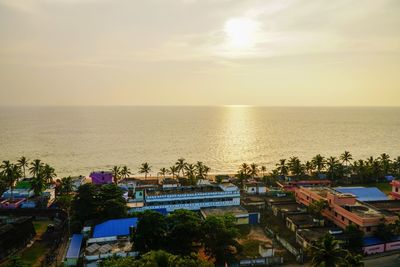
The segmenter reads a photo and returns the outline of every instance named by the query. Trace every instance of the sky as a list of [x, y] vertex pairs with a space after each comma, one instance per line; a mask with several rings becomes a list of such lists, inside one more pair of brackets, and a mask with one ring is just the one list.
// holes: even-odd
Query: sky
[[150, 0], [142, 1], [120, 0], [0, 0], [0, 105], [249, 105], [272, 106], [400, 106], [400, 1], [396, 0], [278, 0], [274, 1], [240, 0]]

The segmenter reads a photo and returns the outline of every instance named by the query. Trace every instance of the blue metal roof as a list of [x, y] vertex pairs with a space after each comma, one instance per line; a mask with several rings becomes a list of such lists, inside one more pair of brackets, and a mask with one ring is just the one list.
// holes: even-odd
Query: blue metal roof
[[109, 237], [114, 236], [124, 236], [129, 235], [130, 231], [129, 230], [130, 226], [137, 227], [138, 218], [125, 218], [123, 219], [119, 219], [109, 220], [103, 223], [96, 225], [94, 229], [93, 238]]
[[357, 199], [361, 201], [374, 201], [385, 200], [389, 200], [388, 196], [377, 188], [375, 187], [338, 187], [334, 189], [342, 193], [350, 193], [356, 196]]
[[168, 212], [166, 208], [159, 208], [157, 209], [152, 209], [152, 211], [158, 212], [162, 214], [163, 215], [168, 215]]
[[363, 245], [365, 246], [369, 246], [381, 244], [386, 243], [380, 239], [376, 237], [365, 237], [363, 240]]
[[80, 251], [83, 238], [83, 235], [81, 234], [74, 234], [72, 237], [67, 253], [66, 258], [79, 258]]

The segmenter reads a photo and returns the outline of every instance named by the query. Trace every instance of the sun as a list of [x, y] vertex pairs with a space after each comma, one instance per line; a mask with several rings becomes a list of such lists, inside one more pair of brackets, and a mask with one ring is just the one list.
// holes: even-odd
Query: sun
[[233, 18], [228, 20], [225, 24], [224, 31], [227, 38], [227, 42], [230, 47], [237, 48], [247, 48], [252, 46], [255, 44], [257, 35], [258, 27], [258, 23], [252, 19], [244, 18]]

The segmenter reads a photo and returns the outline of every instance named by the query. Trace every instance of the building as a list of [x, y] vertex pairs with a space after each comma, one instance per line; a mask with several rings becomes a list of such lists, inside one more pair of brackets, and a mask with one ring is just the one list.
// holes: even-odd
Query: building
[[210, 216], [221, 216], [230, 215], [234, 216], [236, 221], [234, 222], [238, 225], [253, 224], [255, 224], [259, 223], [260, 219], [260, 213], [256, 212], [252, 213], [250, 213], [244, 208], [240, 206], [228, 206], [226, 207], [219, 207], [205, 208], [201, 208], [200, 212], [204, 219]]
[[388, 196], [377, 188], [375, 187], [336, 187], [335, 190], [341, 193], [349, 193], [355, 196], [357, 200], [362, 201], [382, 201], [389, 200]]
[[254, 182], [249, 182], [245, 183], [243, 187], [244, 191], [248, 194], [266, 194], [267, 188], [266, 184], [259, 182], [252, 181]]
[[17, 251], [26, 246], [36, 234], [32, 220], [32, 217], [20, 217], [14, 218], [10, 217], [6, 217], [2, 220], [0, 220], [0, 260]]
[[111, 172], [99, 171], [98, 172], [94, 172], [90, 173], [89, 177], [91, 178], [93, 184], [105, 184], [112, 183], [113, 181], [113, 176]]
[[328, 206], [322, 213], [325, 217], [340, 227], [344, 228], [351, 224], [356, 225], [358, 229], [364, 231], [366, 235], [371, 235], [380, 223], [392, 223], [396, 221], [397, 217], [394, 213], [388, 212], [374, 208], [373, 206], [361, 201], [358, 201], [355, 195], [348, 193], [342, 193], [330, 188], [324, 187], [301, 187], [296, 190], [295, 194], [297, 202], [302, 204], [308, 206], [315, 201], [323, 200], [327, 202]]
[[390, 194], [393, 199], [400, 199], [400, 180], [394, 180], [391, 182], [392, 188], [392, 192]]
[[240, 191], [237, 186], [230, 184], [220, 184], [218, 185], [208, 185], [186, 186], [182, 186], [174, 188], [168, 188], [146, 189], [144, 196], [144, 206], [140, 208], [134, 208], [130, 211], [140, 211], [149, 210], [166, 209], [169, 213], [177, 209], [200, 210], [201, 208], [212, 207], [237, 206], [240, 205]]
[[133, 245], [129, 238], [134, 232], [138, 222], [138, 218], [124, 218], [120, 219], [109, 220], [95, 226], [93, 232], [93, 236], [87, 240], [84, 255], [85, 266], [92, 267], [98, 266], [99, 261], [114, 256], [120, 257], [137, 256], [137, 252], [133, 251]]
[[79, 258], [80, 258], [80, 253], [83, 239], [83, 235], [81, 234], [74, 234], [70, 240], [68, 247], [67, 253], [64, 261], [64, 265], [67, 266], [77, 266]]
[[338, 228], [326, 227], [319, 227], [315, 228], [310, 228], [298, 229], [296, 232], [296, 242], [300, 245], [305, 249], [322, 238], [327, 234], [328, 234], [332, 235], [335, 239], [339, 241], [339, 245], [344, 244], [348, 241], [348, 237], [347, 235], [343, 233], [342, 229]]
[[285, 191], [293, 192], [297, 189], [295, 188], [304, 187], [316, 187], [327, 186], [327, 187], [331, 186], [331, 181], [329, 180], [323, 179], [321, 180], [303, 180], [295, 181], [281, 182], [277, 182], [278, 187]]
[[290, 214], [286, 216], [286, 225], [291, 231], [296, 232], [296, 230], [301, 229], [307, 228], [311, 228], [323, 226], [323, 219], [322, 221], [317, 219], [313, 216], [311, 214], [303, 213], [296, 213], [294, 214]]

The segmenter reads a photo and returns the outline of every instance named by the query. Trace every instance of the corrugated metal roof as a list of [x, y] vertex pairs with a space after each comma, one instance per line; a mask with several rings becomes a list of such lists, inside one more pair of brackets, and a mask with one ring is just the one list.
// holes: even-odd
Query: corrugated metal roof
[[114, 236], [125, 236], [129, 235], [129, 229], [131, 226], [136, 227], [137, 225], [138, 219], [136, 218], [125, 218], [123, 219], [119, 219], [109, 220], [101, 224], [95, 226], [94, 231], [93, 238], [109, 237]]
[[67, 253], [66, 258], [79, 258], [80, 251], [83, 238], [83, 235], [81, 234], [74, 234], [72, 237]]
[[389, 199], [387, 195], [375, 187], [338, 187], [334, 189], [342, 193], [350, 193], [356, 196], [357, 199], [361, 201], [370, 201], [387, 200]]

